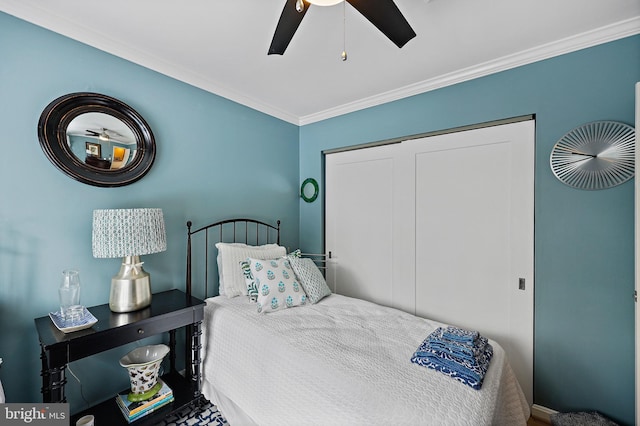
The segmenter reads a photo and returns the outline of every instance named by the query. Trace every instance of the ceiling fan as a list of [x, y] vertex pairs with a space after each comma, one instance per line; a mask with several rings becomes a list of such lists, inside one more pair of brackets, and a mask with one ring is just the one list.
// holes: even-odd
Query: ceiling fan
[[116, 131], [105, 128], [102, 128], [99, 130], [86, 129], [86, 135], [89, 136], [95, 137], [102, 141], [108, 141], [113, 140], [113, 141], [125, 144], [131, 144], [136, 142], [128, 141], [126, 137]]
[[413, 30], [396, 5], [393, 0], [287, 0], [279, 20], [268, 53], [282, 55], [288, 46], [310, 5], [329, 6], [345, 1], [349, 3], [391, 40], [396, 45], [400, 48], [417, 35]]
[[114, 133], [114, 136], [121, 136], [116, 132], [106, 129], [107, 128], [103, 128], [99, 131], [88, 129], [86, 129], [87, 135], [90, 136], [96, 137], [101, 140], [106, 141], [107, 141], [111, 138], [110, 134]]

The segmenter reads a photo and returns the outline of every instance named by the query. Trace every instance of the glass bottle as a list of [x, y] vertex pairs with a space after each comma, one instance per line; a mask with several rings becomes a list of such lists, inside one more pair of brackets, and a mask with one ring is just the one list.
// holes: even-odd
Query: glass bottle
[[79, 273], [77, 270], [67, 269], [62, 272], [62, 278], [59, 289], [60, 313], [61, 317], [66, 321], [72, 321], [80, 318], [84, 308], [80, 304], [80, 282]]

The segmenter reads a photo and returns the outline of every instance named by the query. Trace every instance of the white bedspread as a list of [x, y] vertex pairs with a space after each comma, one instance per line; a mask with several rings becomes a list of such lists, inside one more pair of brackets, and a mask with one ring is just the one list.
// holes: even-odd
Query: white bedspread
[[[207, 299], [203, 329], [203, 392], [206, 397], [217, 403], [215, 396], [224, 396], [255, 423], [262, 426], [275, 425], [497, 425], [525, 425], [529, 414], [529, 407], [501, 347], [493, 340], [494, 354], [481, 389], [475, 390], [436, 371], [411, 363], [410, 358], [423, 339], [441, 324], [360, 300], [333, 294], [315, 305], [292, 308], [262, 315], [257, 314], [254, 306], [244, 297], [229, 299], [223, 296]], [[221, 403], [220, 408], [233, 426], [246, 422], [234, 423], [235, 415]]]

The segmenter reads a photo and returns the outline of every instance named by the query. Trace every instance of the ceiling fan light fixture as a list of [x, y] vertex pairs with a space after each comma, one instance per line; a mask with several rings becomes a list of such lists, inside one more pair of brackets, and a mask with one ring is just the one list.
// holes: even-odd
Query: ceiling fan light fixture
[[416, 36], [416, 34], [393, 0], [286, 0], [267, 55], [277, 54], [282, 55], [285, 51], [309, 8], [299, 6], [307, 6], [311, 4], [321, 6], [332, 6], [343, 2], [343, 8], [347, 1], [363, 16], [399, 48], [403, 47], [407, 42]]
[[314, 5], [321, 6], [333, 6], [345, 0], [306, 0], [310, 3]]

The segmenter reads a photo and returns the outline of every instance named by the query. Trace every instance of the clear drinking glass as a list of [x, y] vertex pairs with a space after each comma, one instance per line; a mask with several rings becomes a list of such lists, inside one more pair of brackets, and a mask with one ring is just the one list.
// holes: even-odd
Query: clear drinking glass
[[62, 273], [62, 280], [59, 289], [60, 313], [62, 317], [66, 321], [72, 321], [76, 319], [79, 319], [83, 311], [83, 308], [80, 304], [80, 283], [79, 272], [76, 270], [64, 270]]

